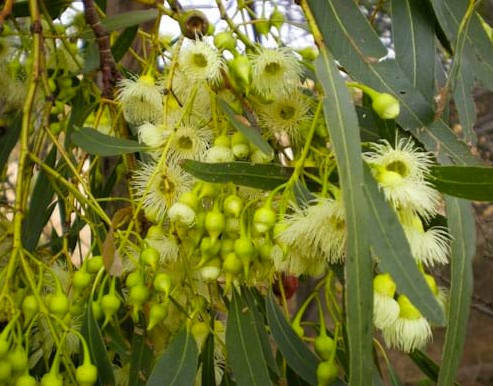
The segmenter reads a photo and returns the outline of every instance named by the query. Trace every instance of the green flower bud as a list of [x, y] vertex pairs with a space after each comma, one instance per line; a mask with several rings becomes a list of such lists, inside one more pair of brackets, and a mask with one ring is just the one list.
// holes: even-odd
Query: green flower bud
[[121, 301], [114, 293], [110, 293], [105, 295], [101, 298], [101, 308], [106, 320], [110, 320], [118, 311], [121, 305]]
[[66, 315], [69, 309], [70, 303], [68, 298], [65, 294], [60, 292], [61, 293], [56, 293], [49, 297], [48, 308], [50, 312], [56, 316], [61, 319]]
[[75, 290], [80, 291], [81, 291], [88, 287], [92, 280], [92, 278], [91, 274], [87, 272], [83, 269], [80, 269], [74, 273], [72, 280], [72, 283]]
[[214, 211], [207, 212], [205, 219], [205, 228], [211, 238], [212, 242], [213, 242], [217, 239], [224, 229], [226, 224], [226, 220], [224, 214], [218, 211], [212, 210]]
[[400, 106], [399, 102], [395, 97], [390, 94], [386, 93], [380, 93], [372, 99], [372, 107], [379, 117], [383, 119], [395, 119], [399, 116], [400, 110]]
[[37, 386], [38, 384], [37, 380], [35, 378], [28, 374], [22, 374], [16, 381], [15, 386]]
[[254, 25], [255, 28], [258, 34], [265, 36], [269, 33], [270, 29], [270, 21], [265, 18], [261, 18], [257, 19]]
[[244, 206], [244, 202], [243, 201], [240, 197], [235, 194], [230, 194], [232, 195], [227, 196], [224, 201], [223, 204], [223, 210], [226, 214], [234, 216], [236, 218], [238, 218]]
[[321, 333], [314, 341], [314, 345], [315, 351], [322, 360], [327, 361], [332, 358], [334, 353], [336, 349], [336, 344], [334, 340], [325, 333]]
[[214, 36], [214, 44], [219, 50], [223, 50], [234, 51], [236, 48], [237, 40], [236, 38], [231, 31], [224, 31], [219, 33]]
[[161, 272], [163, 273], [158, 273], [155, 278], [153, 284], [155, 290], [159, 292], [161, 292], [167, 295], [169, 295], [171, 289], [172, 283], [171, 277], [167, 273]]
[[98, 378], [98, 374], [97, 367], [90, 363], [85, 363], [77, 368], [75, 376], [76, 376], [76, 380], [80, 386], [91, 386], [95, 384]]
[[52, 373], [51, 371], [48, 373], [44, 374], [41, 380], [41, 386], [63, 386], [63, 378], [57, 373]]
[[0, 382], [7, 382], [11, 380], [12, 373], [12, 369], [11, 365], [8, 361], [4, 360], [0, 360]]
[[86, 269], [88, 273], [93, 274], [97, 273], [103, 266], [103, 260], [102, 256], [98, 255], [100, 256], [94, 256], [86, 261]]
[[16, 373], [21, 373], [25, 372], [28, 368], [28, 357], [27, 353], [24, 348], [20, 344], [7, 354], [7, 361], [10, 363], [12, 371]]
[[159, 253], [155, 248], [151, 247], [147, 247], [141, 251], [140, 256], [140, 260], [144, 265], [149, 267], [153, 270], [155, 270], [159, 261], [160, 254]]
[[276, 214], [274, 210], [269, 206], [263, 206], [255, 211], [253, 219], [253, 225], [256, 230], [260, 233], [266, 233], [273, 228], [277, 221]]
[[234, 252], [230, 252], [226, 257], [226, 258], [223, 263], [223, 270], [227, 273], [234, 275], [237, 275], [241, 273], [243, 269], [243, 265], [242, 261], [239, 257], [238, 258]]
[[149, 316], [149, 322], [147, 327], [147, 331], [148, 331], [152, 330], [155, 326], [163, 321], [167, 316], [168, 312], [166, 307], [161, 304], [157, 303], [155, 303], [150, 307]]
[[318, 386], [327, 386], [333, 383], [337, 377], [338, 371], [336, 364], [332, 361], [328, 362], [329, 361], [323, 361], [318, 364], [317, 369], [317, 374]]
[[[39, 311], [39, 304], [35, 296], [33, 295], [28, 295], [23, 299], [22, 306], [22, 310], [24, 317], [26, 321], [30, 321]], [[1, 358], [3, 356], [1, 355], [0, 355]]]
[[252, 80], [252, 64], [247, 56], [238, 56], [228, 62], [229, 72], [231, 81], [235, 89], [241, 92], [248, 93]]
[[270, 16], [269, 21], [271, 26], [272, 26], [278, 29], [279, 30], [284, 23], [285, 22], [285, 18], [283, 13], [279, 11], [280, 10], [276, 7]]
[[147, 302], [151, 294], [151, 291], [145, 285], [141, 284], [136, 285], [130, 289], [129, 300], [131, 304], [139, 306], [142, 305]]

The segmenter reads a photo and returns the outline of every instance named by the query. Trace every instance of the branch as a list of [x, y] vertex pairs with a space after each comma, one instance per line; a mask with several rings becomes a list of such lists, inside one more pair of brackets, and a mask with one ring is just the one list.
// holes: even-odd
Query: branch
[[6, 0], [6, 1], [2, 10], [0, 13], [0, 33], [3, 28], [3, 24], [4, 20], [8, 17], [12, 10], [14, 0]]
[[103, 93], [103, 97], [110, 99], [112, 99], [112, 90], [116, 82], [120, 78], [120, 74], [116, 71], [116, 64], [111, 50], [109, 34], [102, 25], [95, 7], [94, 0], [83, 0], [86, 22], [93, 31], [96, 37], [96, 41], [99, 49], [100, 57], [100, 68], [102, 73]]

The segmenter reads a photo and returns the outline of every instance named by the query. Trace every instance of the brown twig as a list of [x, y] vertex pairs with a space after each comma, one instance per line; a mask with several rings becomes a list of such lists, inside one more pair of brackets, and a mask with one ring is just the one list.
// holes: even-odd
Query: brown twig
[[96, 37], [96, 41], [99, 49], [100, 57], [100, 69], [102, 73], [103, 95], [106, 98], [111, 99], [112, 95], [112, 90], [116, 81], [120, 78], [120, 74], [116, 71], [116, 64], [113, 56], [111, 50], [109, 34], [102, 25], [95, 7], [94, 0], [83, 0], [86, 22], [93, 31]]
[[0, 13], [0, 32], [3, 28], [3, 24], [4, 20], [8, 17], [12, 10], [14, 0], [6, 0], [3, 8], [1, 12]]

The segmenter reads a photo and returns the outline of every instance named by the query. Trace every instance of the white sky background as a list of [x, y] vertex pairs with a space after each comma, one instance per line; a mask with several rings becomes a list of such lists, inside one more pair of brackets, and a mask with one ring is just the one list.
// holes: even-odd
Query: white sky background
[[[304, 20], [300, 7], [294, 4], [291, 0], [277, 1], [273, 1], [261, 1], [255, 2], [255, 10], [261, 17], [263, 8], [265, 13], [264, 16], [268, 19], [273, 9], [273, 4], [277, 3], [279, 10], [284, 13], [287, 22], [281, 27], [280, 36], [284, 44], [293, 48], [298, 49], [314, 45], [313, 38], [307, 31], [308, 27]], [[216, 32], [227, 30], [227, 23], [221, 20], [216, 4], [216, 0], [183, 0], [179, 2], [185, 10], [196, 9], [200, 10], [205, 13], [208, 18], [210, 23], [216, 26]], [[165, 16], [162, 21], [160, 30], [161, 34], [176, 37], [180, 34], [180, 29], [177, 22]], [[224, 0], [223, 3], [231, 17], [237, 9], [235, 0]], [[62, 23], [67, 23], [76, 11], [72, 10], [68, 10], [61, 17]], [[249, 20], [247, 13], [243, 11], [246, 18], [244, 21], [239, 12], [233, 20], [237, 23], [242, 23]], [[251, 26], [241, 27], [242, 31], [246, 33], [253, 39], [253, 35]], [[73, 8], [78, 11], [82, 11], [83, 7], [80, 1], [73, 2]], [[262, 40], [263, 45], [271, 46], [275, 45], [274, 39]], [[277, 30], [273, 29], [271, 30], [277, 34]]]

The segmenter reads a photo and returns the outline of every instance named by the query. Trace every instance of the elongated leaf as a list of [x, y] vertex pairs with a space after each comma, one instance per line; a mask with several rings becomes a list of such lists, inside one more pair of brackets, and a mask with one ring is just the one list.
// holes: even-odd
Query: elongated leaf
[[366, 236], [368, 231], [365, 226], [367, 209], [362, 189], [363, 181], [363, 170], [361, 156], [361, 146], [357, 116], [347, 89], [332, 57], [326, 47], [320, 47], [320, 53], [315, 63], [317, 77], [321, 83], [325, 96], [323, 102], [325, 116], [338, 167], [339, 180], [343, 197], [347, 230], [347, 246], [345, 266], [346, 273], [345, 294], [350, 361], [349, 384], [365, 386], [372, 375], [373, 368], [370, 361], [363, 359], [371, 357], [372, 339], [371, 335], [372, 325], [371, 319], [373, 302], [372, 295], [372, 271], [369, 247]]
[[113, 156], [141, 151], [146, 149], [146, 146], [141, 145], [136, 141], [109, 136], [91, 128], [86, 127], [73, 131], [71, 138], [74, 144], [80, 147], [91, 154], [102, 156]]
[[438, 378], [438, 374], [440, 370], [439, 366], [430, 358], [426, 354], [419, 350], [415, 350], [409, 354], [410, 357], [413, 361], [418, 367], [428, 378], [434, 382], [437, 382]]
[[115, 62], [119, 62], [125, 54], [130, 46], [131, 46], [134, 39], [136, 35], [138, 30], [138, 26], [133, 26], [125, 29], [118, 37], [111, 49]]
[[420, 91], [428, 102], [432, 102], [434, 97], [435, 71], [435, 34], [433, 14], [428, 4], [427, 0], [392, 0], [391, 4], [392, 10], [392, 30], [394, 46], [396, 54], [396, 61], [410, 80], [414, 88]]
[[204, 343], [202, 352], [201, 353], [201, 358], [202, 368], [201, 375], [202, 385], [216, 385], [215, 370], [214, 340], [214, 335], [211, 333], [209, 333]]
[[226, 344], [229, 362], [236, 382], [239, 386], [266, 386], [271, 384], [268, 370], [257, 331], [255, 329], [255, 322], [252, 310], [241, 296], [234, 290], [232, 299], [229, 310], [226, 334]]
[[139, 324], [134, 326], [134, 333], [133, 333], [131, 349], [132, 349], [128, 382], [128, 386], [142, 386], [146, 384], [150, 374], [153, 357], [153, 348], [149, 338], [146, 333], [144, 319], [143, 315], [141, 315]]
[[254, 127], [246, 125], [236, 118], [236, 115], [232, 108], [223, 100], [219, 99], [218, 101], [221, 108], [226, 114], [231, 124], [246, 137], [260, 150], [267, 155], [272, 155], [274, 151], [270, 145]]
[[173, 339], [160, 359], [154, 368], [148, 381], [147, 386], [159, 386], [163, 385], [172, 386], [177, 386], [192, 385], [197, 371], [198, 357], [198, 349], [194, 337], [188, 331], [184, 329]]
[[446, 201], [449, 229], [452, 237], [451, 254], [451, 281], [448, 323], [442, 357], [442, 361], [438, 381], [439, 386], [449, 385], [454, 382], [460, 362], [465, 341], [473, 286], [472, 259], [475, 253], [476, 242], [475, 225], [471, 204], [464, 200], [450, 197], [446, 197]]
[[115, 385], [115, 379], [111, 362], [108, 356], [108, 352], [104, 343], [101, 332], [92, 312], [92, 306], [87, 307], [81, 332], [85, 339], [88, 345], [92, 361], [98, 369], [98, 380], [96, 384], [100, 386], [108, 386]]
[[479, 166], [434, 166], [431, 170], [431, 181], [437, 189], [452, 196], [479, 201], [493, 201], [493, 167]]
[[72, 98], [72, 109], [67, 126], [65, 144], [68, 148], [72, 133], [76, 130], [76, 128], [82, 127], [83, 124], [92, 111], [96, 108], [98, 104], [94, 102], [90, 103], [86, 100], [83, 91], [79, 90], [74, 98]]
[[240, 185], [248, 186], [266, 190], [271, 190], [287, 182], [292, 171], [292, 169], [276, 164], [252, 164], [248, 162], [214, 163], [204, 163], [192, 160], [186, 160], [181, 165], [183, 169], [197, 178], [210, 182], [224, 183], [231, 182]]
[[252, 316], [254, 320], [254, 331], [258, 337], [259, 341], [261, 345], [264, 358], [266, 364], [271, 372], [278, 380], [279, 374], [277, 366], [272, 350], [264, 321], [264, 318], [259, 311], [259, 307], [256, 302], [256, 298], [250, 289], [246, 288], [243, 288], [244, 296], [246, 302], [252, 312]]
[[410, 250], [405, 234], [395, 213], [386, 202], [384, 196], [378, 189], [376, 182], [372, 176], [369, 168], [365, 168], [365, 181], [364, 190], [367, 200], [370, 217], [368, 227], [373, 230], [371, 242], [374, 250], [379, 259], [379, 265], [382, 271], [390, 273], [397, 285], [398, 292], [404, 293], [426, 318], [435, 324], [440, 325], [445, 325], [445, 316], [441, 308], [427, 285], [423, 276], [419, 271]]
[[[45, 0], [44, 4], [50, 16], [54, 19], [58, 17], [72, 2], [69, 0]], [[14, 1], [12, 13], [15, 17], [30, 17], [29, 0], [18, 0]]]
[[312, 385], [317, 385], [317, 377], [316, 373], [319, 360], [305, 344], [296, 334], [277, 305], [275, 297], [271, 290], [267, 297], [267, 302], [266, 306], [268, 323], [271, 330], [271, 334], [279, 349], [289, 366], [305, 381]]
[[403, 384], [394, 368], [393, 367], [390, 362], [387, 362], [387, 365], [389, 376], [392, 386], [403, 386]]
[[[102, 25], [107, 32], [111, 32], [137, 25], [149, 21], [154, 20], [158, 17], [159, 13], [157, 9], [148, 9], [146, 10], [138, 10], [129, 12], [121, 13], [102, 19], [101, 22]], [[94, 36], [92, 30], [88, 29], [83, 32], [80, 37], [83, 39], [88, 39]]]
[[100, 55], [99, 48], [95, 40], [89, 40], [83, 51], [84, 62], [83, 65], [83, 73], [86, 74], [93, 71], [97, 70], [100, 66]]
[[[36, 247], [44, 227], [50, 218], [54, 208], [54, 206], [48, 207], [53, 200], [54, 190], [47, 173], [41, 170], [37, 177], [31, 196], [31, 199], [26, 217], [24, 218], [23, 225], [22, 239], [23, 245], [27, 250], [32, 252]], [[45, 164], [51, 167], [54, 167], [56, 160], [56, 147], [52, 147], [52, 148], [44, 160]]]
[[461, 0], [430, 0], [438, 20], [448, 39], [455, 44], [461, 34], [465, 34], [463, 47], [465, 57], [469, 62], [472, 67], [472, 71], [476, 77], [480, 79], [486, 87], [493, 90], [493, 46], [488, 36], [483, 28], [479, 17], [474, 13], [466, 30], [460, 30], [460, 26], [467, 9], [469, 2]]
[[454, 90], [454, 99], [462, 129], [462, 136], [465, 141], [471, 143], [477, 143], [477, 138], [473, 130], [473, 127], [476, 120], [476, 108], [472, 93], [474, 85], [474, 74], [467, 61], [463, 60], [461, 63], [460, 68], [458, 72], [456, 86]]
[[394, 59], [382, 59], [387, 55], [387, 51], [374, 31], [360, 11], [356, 2], [341, 0], [308, 0], [312, 11], [326, 43], [336, 59], [341, 63], [354, 79], [371, 87], [380, 92], [387, 92], [393, 95], [400, 101], [401, 112], [397, 120], [400, 126], [409, 130], [429, 149], [437, 150], [439, 158], [452, 158], [456, 164], [478, 163], [465, 144], [459, 140], [447, 125], [441, 120], [434, 121], [434, 113], [424, 96], [414, 88], [411, 82]]

